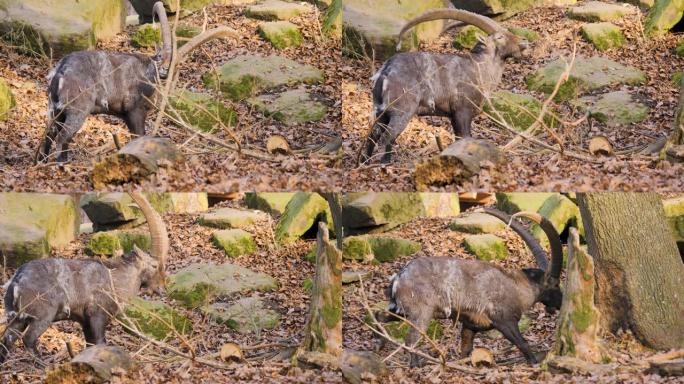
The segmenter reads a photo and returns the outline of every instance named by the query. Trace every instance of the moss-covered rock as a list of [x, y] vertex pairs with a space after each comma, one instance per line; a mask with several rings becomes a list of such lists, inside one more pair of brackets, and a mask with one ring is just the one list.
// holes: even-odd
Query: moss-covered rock
[[245, 14], [247, 17], [265, 20], [288, 20], [314, 10], [309, 4], [305, 4], [292, 2], [288, 2], [280, 0], [266, 0], [255, 5], [251, 5], [245, 10]]
[[684, 57], [684, 40], [681, 40], [677, 45], [675, 48], [675, 54], [679, 57]]
[[203, 307], [202, 311], [216, 322], [220, 324], [224, 324], [241, 334], [253, 333], [257, 333], [265, 329], [272, 329], [277, 325], [280, 319], [279, 313], [267, 307], [263, 300], [257, 297], [248, 297], [239, 299], [235, 304], [220, 303], [216, 303]]
[[220, 265], [204, 264], [192, 264], [180, 270], [176, 273], [168, 277], [167, 288], [168, 296], [178, 301], [187, 307], [193, 308], [208, 304], [214, 297], [224, 298], [236, 293], [243, 293], [251, 291], [271, 291], [278, 288], [278, 281], [272, 277], [262, 273], [255, 272], [238, 265], [225, 263]]
[[647, 36], [654, 37], [665, 35], [672, 27], [678, 24], [684, 14], [684, 1], [678, 0], [657, 0], [648, 14], [644, 26], [644, 30]]
[[323, 72], [313, 66], [300, 64], [287, 58], [279, 56], [273, 56], [241, 55], [227, 61], [218, 70], [207, 73], [202, 77], [206, 86], [213, 89], [217, 88], [227, 97], [233, 100], [241, 100], [266, 90], [286, 85], [290, 86], [298, 84], [317, 84], [323, 82]]
[[667, 220], [675, 235], [676, 241], [681, 243], [684, 242], [684, 198], [680, 197], [676, 198], [664, 199], [663, 204]]
[[71, 52], [93, 48], [98, 40], [110, 38], [123, 30], [125, 19], [125, 8], [123, 0], [82, 1], [74, 0], [53, 1], [49, 0], [0, 0], [0, 36], [14, 46], [28, 54], [58, 58]]
[[180, 8], [180, 16], [185, 17], [209, 5], [217, 3], [224, 3], [226, 0], [180, 0], [178, 9], [176, 6], [177, 4], [176, 0], [130, 0], [131, 4], [138, 14], [143, 22], [150, 22], [152, 19], [152, 14], [153, 6], [156, 1], [162, 1], [167, 12], [168, 13], [177, 13]]
[[[646, 82], [646, 77], [643, 72], [633, 67], [623, 65], [606, 58], [596, 56], [591, 58], [577, 57], [568, 79], [560, 87], [555, 99], [559, 101], [571, 100], [584, 93], [623, 84], [630, 85], [640, 85]], [[553, 90], [566, 68], [567, 59], [562, 58], [548, 64], [527, 78], [527, 84], [529, 89], [550, 94]]]
[[502, 260], [508, 257], [508, 250], [503, 239], [491, 234], [476, 234], [466, 236], [463, 241], [463, 245], [468, 252], [474, 255], [477, 259], [489, 261], [494, 260]]
[[[505, 90], [494, 92], [490, 100], [491, 103], [486, 102], [484, 106], [484, 110], [494, 121], [505, 123], [510, 127], [520, 131], [525, 131], [534, 123], [541, 112], [542, 107], [542, 103], [530, 95], [518, 94]], [[546, 125], [552, 128], [556, 125], [557, 121], [554, 116], [548, 113], [544, 118]]]
[[[343, 259], [359, 261], [370, 262], [374, 260], [374, 255], [373, 250], [367, 236], [352, 236], [348, 237], [345, 237], [343, 243]], [[315, 256], [315, 245], [314, 247], [314, 258]]]
[[606, 51], [615, 48], [621, 48], [625, 42], [625, 38], [620, 28], [611, 23], [605, 22], [595, 23], [584, 24], [581, 28], [582, 35], [587, 41], [591, 43], [600, 51]]
[[202, 214], [198, 220], [200, 225], [222, 229], [235, 228], [245, 228], [267, 217], [263, 212], [229, 208], [221, 208], [210, 212]]
[[384, 231], [398, 226], [424, 214], [424, 207], [420, 194], [416, 193], [372, 192], [346, 194], [343, 206], [343, 211], [342, 220], [345, 227], [351, 229], [360, 229], [369, 230], [374, 229], [375, 232]]
[[329, 228], [333, 228], [332, 222], [332, 218], [327, 201], [320, 195], [316, 193], [297, 192], [288, 203], [275, 228], [275, 239], [280, 243], [291, 243], [301, 237], [311, 229], [319, 221], [326, 221]]
[[524, 193], [516, 192], [510, 193], [504, 192], [496, 193], [496, 207], [500, 210], [512, 214], [522, 211], [537, 212], [548, 198], [554, 195], [554, 193], [530, 193], [522, 192]]
[[327, 115], [327, 109], [326, 105], [316, 100], [303, 88], [290, 90], [277, 94], [266, 94], [256, 97], [248, 99], [248, 103], [250, 104], [265, 115], [288, 125], [295, 125], [303, 123], [322, 120]]
[[683, 77], [684, 77], [684, 72], [682, 71], [678, 71], [673, 74], [671, 80], [674, 86], [679, 87], [681, 86]]
[[111, 231], [98, 232], [92, 235], [86, 248], [90, 254], [97, 255], [111, 256], [121, 252], [126, 254], [132, 251], [134, 245], [143, 250], [149, 252], [151, 248], [151, 238], [148, 232], [140, 230], [113, 230]]
[[62, 248], [74, 240], [78, 234], [80, 223], [80, 215], [74, 199], [68, 195], [7, 192], [9, 193], [0, 193], [0, 217], [3, 222], [19, 226], [36, 227], [44, 231], [48, 245], [52, 248]]
[[228, 229], [226, 230], [220, 230], [213, 233], [212, 238], [214, 245], [224, 250], [228, 256], [233, 257], [250, 254], [256, 251], [256, 244], [250, 234], [241, 229]]
[[634, 14], [635, 10], [633, 8], [625, 6], [621, 4], [608, 3], [599, 1], [589, 1], [580, 6], [572, 7], [567, 13], [570, 18], [589, 22], [610, 21], [619, 19], [627, 15]]
[[457, 9], [462, 9], [484, 15], [495, 16], [501, 19], [505, 19], [534, 7], [574, 5], [577, 0], [450, 0]]
[[538, 40], [539, 40], [539, 34], [536, 32], [532, 30], [526, 28], [516, 27], [509, 27], [508, 30], [515, 35], [521, 37], [525, 39], [529, 42], [534, 42]]
[[260, 210], [271, 214], [272, 215], [282, 215], [287, 205], [295, 194], [294, 192], [251, 192], [245, 194], [245, 202], [248, 208]]
[[[392, 338], [399, 343], [403, 343], [412, 327], [406, 321], [396, 321], [382, 324]], [[442, 338], [444, 332], [440, 323], [432, 319], [425, 333], [433, 340], [438, 340]], [[374, 304], [371, 308], [375, 311], [387, 310], [388, 306], [388, 302], [384, 301]], [[364, 318], [364, 322], [371, 326], [376, 325], [368, 313]]]
[[420, 192], [419, 196], [422, 201], [423, 209], [422, 217], [435, 218], [446, 218], [459, 216], [460, 210], [459, 193], [427, 192]]
[[374, 257], [378, 262], [390, 262], [400, 257], [412, 255], [420, 251], [423, 247], [419, 243], [405, 239], [376, 236], [369, 236], [367, 239], [373, 251]]
[[3, 78], [0, 78], [0, 121], [4, 121], [9, 117], [9, 113], [11, 109], [15, 107], [16, 103], [15, 99], [9, 87]]
[[177, 334], [186, 335], [192, 333], [192, 322], [186, 317], [168, 305], [160, 301], [148, 301], [134, 296], [126, 305], [124, 311], [124, 315], [120, 315], [120, 320], [128, 327], [139, 330], [144, 334], [158, 340], [177, 339]]
[[50, 249], [45, 230], [36, 225], [5, 221], [6, 220], [0, 216], [0, 252], [4, 258], [0, 263], [6, 267], [15, 268], [29, 261], [49, 256]]
[[473, 48], [479, 41], [481, 39], [487, 36], [487, 34], [479, 28], [471, 25], [467, 25], [459, 30], [456, 35], [454, 39], [454, 47], [460, 49], [469, 50]]
[[504, 230], [506, 228], [506, 224], [497, 218], [485, 213], [476, 212], [472, 213], [468, 213], [453, 220], [449, 226], [451, 230], [473, 234], [492, 233]]
[[160, 44], [162, 40], [160, 28], [152, 25], [153, 24], [144, 24], [138, 28], [136, 32], [131, 36], [131, 42], [134, 47], [138, 47], [143, 48], [153, 47]]
[[647, 119], [650, 111], [648, 106], [637, 101], [633, 97], [628, 91], [616, 91], [597, 96], [589, 96], [580, 98], [572, 103], [581, 110], [588, 112], [591, 117], [609, 126], [613, 127], [631, 124], [641, 122]]
[[[406, 1], [392, 0], [343, 0], [342, 51], [345, 55], [358, 58], [363, 57], [385, 60], [397, 52], [397, 38], [400, 30], [406, 22], [430, 9], [445, 7], [449, 5], [448, 1], [440, 0]], [[409, 50], [417, 47], [420, 42], [431, 41], [439, 36], [447, 22], [443, 20], [439, 20], [420, 24], [407, 33], [401, 45], [401, 50]]]
[[213, 132], [221, 129], [222, 126], [229, 127], [233, 127], [237, 121], [237, 114], [234, 109], [229, 108], [209, 94], [192, 92], [184, 89], [174, 91], [169, 99], [169, 103], [172, 108], [171, 113], [172, 117], [176, 118], [204, 132]]
[[258, 27], [258, 31], [261, 37], [270, 42], [276, 49], [284, 49], [290, 47], [297, 47], [301, 45], [303, 41], [302, 34], [297, 26], [287, 21], [277, 21], [273, 22], [267, 22], [261, 23]]
[[[545, 200], [543, 205], [536, 211], [551, 222], [558, 233], [563, 233], [566, 228], [571, 225], [579, 229], [581, 234], [585, 234], [578, 206], [564, 195], [558, 194], [554, 194]], [[537, 224], [532, 224], [530, 228], [532, 233], [547, 250], [549, 247], [549, 242], [542, 230]]]

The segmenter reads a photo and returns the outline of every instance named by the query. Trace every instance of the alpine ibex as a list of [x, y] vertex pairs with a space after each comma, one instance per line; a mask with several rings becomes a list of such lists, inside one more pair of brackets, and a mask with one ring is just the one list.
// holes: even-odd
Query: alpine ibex
[[87, 344], [105, 344], [105, 328], [121, 309], [120, 305], [137, 294], [142, 286], [161, 293], [164, 286], [165, 262], [169, 246], [166, 228], [160, 216], [140, 192], [130, 192], [131, 196], [141, 209], [147, 221], [151, 235], [151, 256], [136, 247], [127, 255], [107, 260], [50, 258], [31, 261], [19, 267], [7, 285], [4, 302], [7, 325], [0, 342], [0, 364], [5, 360], [11, 348], [18, 338], [22, 337], [24, 346], [38, 358], [37, 340], [54, 321], [71, 320], [80, 322]]
[[[389, 314], [375, 314], [378, 320], [384, 322], [399, 320], [392, 314], [403, 316], [424, 332], [433, 318], [449, 318], [462, 323], [460, 354], [467, 356], [472, 352], [474, 335], [478, 332], [497, 329], [522, 352], [529, 363], [536, 363], [537, 359], [519, 331], [518, 323], [523, 313], [537, 302], [543, 303], [549, 313], [561, 307], [562, 295], [559, 284], [563, 256], [561, 240], [553, 225], [545, 218], [536, 213], [522, 212], [515, 215], [525, 217], [539, 224], [549, 240], [551, 247], [551, 268], [548, 268], [547, 254], [540, 244], [522, 224], [503, 212], [490, 208], [484, 208], [485, 212], [511, 224], [511, 228], [521, 236], [533, 253], [539, 268], [508, 271], [485, 261], [456, 259], [448, 257], [426, 257], [413, 260], [391, 278], [386, 294], [389, 299]], [[412, 328], [406, 339], [406, 345], [414, 346], [419, 339], [421, 332]], [[420, 365], [419, 356], [411, 354], [411, 366]]]
[[374, 108], [371, 117], [373, 126], [360, 159], [364, 163], [370, 160], [377, 143], [383, 152], [381, 161], [385, 164], [391, 160], [392, 146], [414, 116], [442, 116], [450, 118], [456, 137], [471, 137], [471, 121], [480, 112], [484, 99], [484, 93], [497, 87], [501, 80], [506, 59], [511, 58], [520, 59], [527, 48], [527, 42], [511, 33], [489, 18], [466, 11], [453, 9], [439, 9], [426, 12], [410, 21], [403, 27], [399, 35], [400, 43], [405, 32], [423, 22], [445, 19], [452, 19], [476, 26], [490, 35], [483, 39], [467, 54], [436, 54], [421, 52], [400, 53], [389, 59], [372, 78]]
[[153, 10], [160, 23], [162, 38], [162, 49], [153, 57], [134, 53], [114, 53], [99, 51], [81, 51], [72, 53], [62, 58], [48, 76], [48, 126], [44, 140], [38, 152], [37, 161], [43, 161], [47, 158], [53, 141], [55, 141], [57, 162], [67, 162], [68, 145], [90, 114], [109, 114], [123, 118], [129, 130], [139, 136], [145, 135], [145, 122], [147, 114], [152, 106], [150, 101], [154, 94], [158, 78], [166, 78], [173, 53], [172, 35], [162, 2], [155, 2]]

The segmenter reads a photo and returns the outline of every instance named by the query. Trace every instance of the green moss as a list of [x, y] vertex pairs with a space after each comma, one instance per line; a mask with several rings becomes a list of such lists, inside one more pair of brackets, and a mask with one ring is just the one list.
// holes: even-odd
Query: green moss
[[145, 24], [140, 26], [136, 32], [131, 36], [131, 42], [134, 47], [144, 48], [153, 47], [157, 45], [161, 44], [162, 40], [160, 28], [151, 24]]
[[389, 262], [401, 257], [408, 256], [419, 252], [422, 248], [421, 244], [410, 240], [395, 238], [372, 236], [368, 237], [368, 241], [373, 251], [374, 258], [379, 262]]
[[311, 293], [313, 289], [314, 282], [313, 282], [312, 278], [308, 277], [303, 281], [302, 286], [306, 293], [311, 294]]
[[625, 42], [625, 38], [620, 28], [610, 23], [592, 23], [583, 25], [581, 31], [583, 37], [592, 44], [600, 51], [606, 51], [615, 48], [621, 48]]
[[590, 326], [596, 322], [596, 315], [590, 306], [583, 306], [578, 308], [572, 313], [571, 318], [575, 328], [579, 332], [583, 332]]
[[481, 234], [477, 235], [470, 235], [465, 237], [463, 243], [466, 250], [481, 260], [504, 260], [508, 255], [508, 250], [503, 240], [495, 235], [489, 234]]
[[527, 28], [509, 27], [508, 30], [515, 35], [521, 37], [525, 39], [529, 42], [534, 42], [538, 40], [539, 40], [539, 34], [536, 32]]
[[324, 305], [321, 309], [321, 313], [326, 326], [331, 327], [335, 326], [341, 319], [342, 314], [342, 310], [340, 306], [330, 305]]
[[16, 102], [14, 97], [9, 87], [4, 79], [0, 78], [0, 121], [6, 120], [9, 116], [10, 110], [16, 106]]
[[681, 20], [684, 13], [684, 8], [681, 1], [661, 0], [656, 0], [655, 3], [648, 13], [644, 26], [644, 31], [647, 36], [652, 38], [654, 37], [663, 36]]
[[91, 236], [87, 246], [87, 251], [92, 254], [97, 255], [113, 255], [120, 251], [126, 254], [132, 251], [134, 246], [136, 246], [145, 251], [149, 252], [151, 248], [151, 239], [148, 233], [136, 230], [132, 231], [118, 230], [97, 232]]
[[366, 237], [360, 236], [355, 236], [351, 237], [345, 237], [343, 244], [343, 258], [347, 260], [351, 260], [364, 261], [369, 260], [373, 258], [373, 251], [370, 242], [368, 242]]
[[297, 26], [287, 21], [278, 21], [276, 22], [268, 22], [260, 24], [258, 28], [258, 31], [261, 37], [268, 41], [277, 49], [284, 49], [290, 47], [299, 47], [303, 42], [303, 37]]
[[[406, 321], [393, 321], [395, 322], [384, 323], [383, 326], [394, 340], [398, 342], [404, 342], [412, 327]], [[439, 322], [432, 319], [425, 333], [433, 340], [438, 340], [442, 338], [444, 333], [443, 328]], [[372, 308], [376, 310], [383, 310], [387, 308], [387, 302], [381, 302], [374, 305]], [[374, 326], [373, 320], [371, 318], [367, 313], [364, 318], [364, 322], [370, 326]]]
[[304, 88], [292, 89], [279, 94], [266, 94], [255, 97], [248, 100], [249, 104], [255, 107], [265, 115], [288, 125], [295, 125], [303, 123], [322, 120], [327, 115], [327, 109], [326, 105], [318, 101]]
[[251, 235], [243, 230], [239, 229], [229, 229], [227, 230], [220, 230], [213, 233], [212, 237], [212, 241], [214, 245], [224, 250], [227, 256], [234, 257], [250, 254], [256, 252], [256, 245]]
[[478, 43], [479, 39], [483, 38], [487, 36], [487, 34], [479, 28], [471, 25], [467, 25], [459, 30], [454, 39], [454, 43], [453, 44], [455, 48], [469, 50], [471, 49]]
[[291, 243], [302, 236], [320, 220], [327, 221], [329, 228], [333, 228], [332, 220], [327, 201], [323, 197], [316, 193], [297, 192], [288, 203], [283, 214], [276, 225], [275, 232], [275, 240], [282, 244]]
[[294, 192], [263, 192], [255, 193], [245, 193], [245, 202], [248, 208], [260, 210], [275, 215], [282, 215], [287, 205], [295, 194]]
[[207, 303], [211, 294], [213, 293], [213, 286], [206, 283], [197, 283], [189, 290], [174, 290], [172, 289], [168, 291], [168, 296], [173, 299], [178, 301], [187, 308], [197, 308]]
[[143, 333], [158, 340], [165, 340], [169, 338], [176, 338], [176, 332], [185, 335], [192, 333], [192, 324], [188, 318], [180, 314], [168, 305], [158, 301], [147, 301], [136, 297], [129, 302], [124, 310], [125, 316], [121, 316], [121, 321], [125, 324], [138, 329]]
[[[484, 111], [492, 117], [495, 121], [499, 121], [503, 120], [509, 126], [517, 130], [522, 131], [526, 130], [534, 124], [542, 109], [542, 103], [530, 95], [516, 94], [506, 90], [496, 92], [490, 99], [491, 103], [485, 103], [484, 107]], [[544, 121], [548, 127], [552, 128], [556, 126], [558, 120], [548, 113], [544, 117]]]
[[684, 75], [684, 72], [680, 71], [673, 73], [671, 80], [674, 86], [675, 85], [677, 87], [681, 87], [682, 83], [682, 79]]
[[172, 114], [175, 117], [205, 132], [213, 132], [220, 128], [222, 125], [229, 128], [235, 126], [237, 119], [237, 113], [232, 109], [227, 107], [219, 101], [214, 99], [211, 95], [191, 92], [186, 90], [180, 90], [173, 93], [169, 99], [169, 104], [173, 107]]

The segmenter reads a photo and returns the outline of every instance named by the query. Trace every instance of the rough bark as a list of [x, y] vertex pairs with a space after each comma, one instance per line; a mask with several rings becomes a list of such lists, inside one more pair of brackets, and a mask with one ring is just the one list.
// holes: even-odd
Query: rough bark
[[138, 182], [157, 172], [160, 167], [173, 165], [183, 160], [181, 152], [169, 139], [144, 136], [133, 140], [114, 154], [95, 164], [91, 174], [91, 179], [96, 189], [104, 189], [107, 184], [122, 184], [130, 182]]
[[602, 315], [602, 327], [612, 332], [622, 329], [630, 330], [644, 345], [657, 349], [682, 348], [684, 344], [684, 267], [679, 254], [674, 235], [668, 225], [660, 196], [654, 193], [588, 193], [577, 196], [581, 214], [585, 226], [589, 252], [593, 256], [596, 267], [596, 303]]
[[313, 352], [323, 353], [338, 357], [342, 355], [342, 294], [341, 268], [342, 253], [329, 239], [328, 229], [325, 223], [319, 221], [319, 227], [317, 241], [316, 274], [311, 295], [311, 299], [309, 319], [305, 328], [304, 339], [300, 347], [300, 353]]
[[343, 239], [344, 237], [342, 219], [342, 193], [321, 193], [328, 203], [332, 216], [332, 220], [334, 227], [334, 232], [336, 236], [336, 245], [338, 250], [343, 251]]
[[563, 301], [559, 316], [557, 331], [556, 353], [561, 356], [570, 356], [594, 363], [600, 363], [603, 359], [603, 353], [598, 336], [600, 318], [600, 314], [594, 304], [594, 292], [595, 286], [593, 258], [581, 247], [578, 230], [574, 227], [570, 229], [570, 235], [568, 243], [568, 257]]
[[461, 183], [480, 173], [483, 164], [487, 163], [496, 165], [503, 161], [504, 156], [496, 145], [490, 141], [470, 138], [464, 138], [450, 145], [438, 155], [417, 164], [413, 176], [417, 189], [424, 190], [431, 186], [442, 186]]
[[682, 81], [681, 87], [679, 104], [675, 119], [673, 132], [665, 146], [665, 158], [671, 162], [684, 162], [684, 78]]
[[135, 362], [128, 353], [119, 347], [103, 345], [96, 345], [86, 349], [77, 355], [69, 362], [60, 365], [46, 374], [45, 384], [70, 383], [102, 383], [109, 382], [116, 375], [127, 372], [135, 368]]

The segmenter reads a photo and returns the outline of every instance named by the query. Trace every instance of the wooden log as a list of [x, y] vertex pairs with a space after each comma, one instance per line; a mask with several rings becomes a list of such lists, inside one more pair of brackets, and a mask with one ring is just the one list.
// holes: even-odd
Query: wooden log
[[136, 368], [136, 363], [126, 351], [116, 346], [100, 345], [96, 345], [86, 349], [77, 355], [69, 362], [60, 365], [48, 372], [45, 379], [46, 384], [86, 383], [91, 384], [109, 382], [114, 376], [126, 373]]
[[573, 227], [569, 230], [568, 257], [566, 272], [566, 281], [563, 300], [558, 320], [556, 347], [555, 353], [561, 356], [569, 356], [593, 363], [600, 363], [604, 358], [605, 354], [598, 336], [600, 325], [600, 314], [594, 303], [594, 291], [595, 283], [593, 258], [581, 247], [578, 230]]
[[132, 182], [139, 182], [157, 172], [159, 168], [172, 166], [183, 160], [183, 156], [178, 148], [168, 139], [155, 137], [143, 136], [131, 141], [116, 153], [95, 164], [91, 173], [91, 181], [96, 189], [103, 189], [109, 184], [122, 184]]
[[414, 173], [414, 181], [417, 189], [424, 190], [431, 186], [443, 186], [453, 184], [460, 184], [474, 176], [479, 174], [484, 164], [489, 163], [496, 165], [500, 164], [504, 158], [503, 154], [495, 144], [487, 140], [466, 138], [453, 143], [438, 155], [417, 164]]
[[661, 376], [684, 376], [684, 359], [679, 359], [675, 360], [662, 362], [651, 362], [649, 370], [650, 373], [655, 373]]

